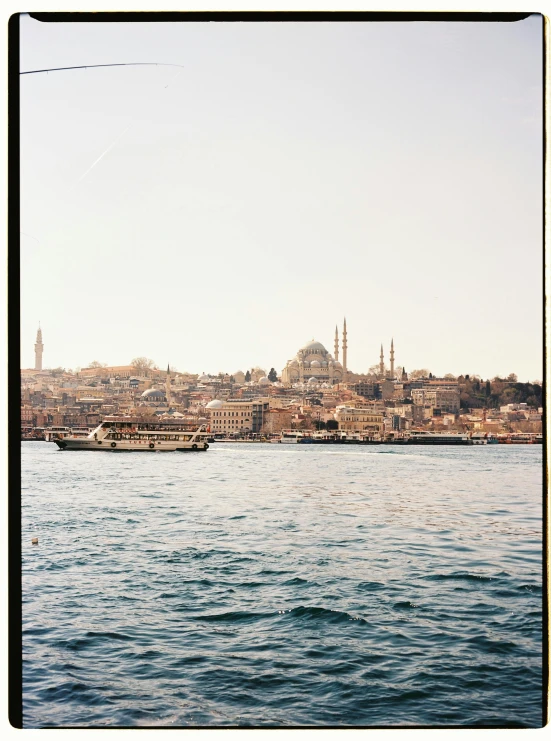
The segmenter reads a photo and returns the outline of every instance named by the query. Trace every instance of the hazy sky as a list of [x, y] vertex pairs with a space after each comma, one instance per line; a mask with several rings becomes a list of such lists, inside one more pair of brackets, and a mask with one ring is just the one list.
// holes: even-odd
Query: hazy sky
[[397, 364], [444, 373], [517, 374], [522, 381], [542, 378], [542, 17], [536, 15], [519, 23], [370, 23], [46, 24], [21, 18], [21, 70], [101, 63], [152, 61], [185, 66], [92, 69], [21, 76], [21, 167], [22, 367], [33, 367], [37, 322], [44, 332], [44, 366], [85, 367], [92, 360], [124, 365], [140, 354], [191, 372], [244, 371], [254, 365], [280, 370], [303, 343], [315, 337], [332, 353], [335, 325], [347, 317], [349, 369], [361, 373], [377, 362], [381, 341], [387, 353], [393, 335]]

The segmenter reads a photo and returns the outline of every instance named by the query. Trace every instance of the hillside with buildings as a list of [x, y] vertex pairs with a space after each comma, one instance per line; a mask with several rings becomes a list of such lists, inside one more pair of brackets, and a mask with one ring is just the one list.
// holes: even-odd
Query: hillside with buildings
[[213, 434], [232, 437], [254, 437], [275, 435], [284, 430], [314, 430], [325, 429], [381, 435], [414, 429], [421, 430], [479, 431], [500, 434], [515, 432], [542, 432], [542, 388], [540, 383], [520, 383], [514, 375], [484, 380], [474, 375], [435, 377], [427, 370], [408, 372], [401, 366], [395, 368], [393, 340], [391, 346], [389, 368], [385, 364], [382, 346], [379, 364], [364, 374], [351, 372], [347, 366], [347, 330], [344, 322], [341, 346], [336, 329], [333, 355], [321, 343], [312, 340], [300, 348], [279, 374], [272, 367], [269, 372], [259, 367], [214, 375], [183, 373], [171, 369], [161, 370], [148, 358], [136, 358], [127, 366], [109, 366], [94, 362], [87, 368], [71, 371], [62, 368], [42, 369], [44, 342], [39, 328], [35, 349], [35, 368], [21, 370], [21, 424], [23, 438], [39, 438], [42, 430], [54, 426], [94, 428], [107, 414], [130, 414], [162, 419], [180, 419], [191, 424], [208, 423]]

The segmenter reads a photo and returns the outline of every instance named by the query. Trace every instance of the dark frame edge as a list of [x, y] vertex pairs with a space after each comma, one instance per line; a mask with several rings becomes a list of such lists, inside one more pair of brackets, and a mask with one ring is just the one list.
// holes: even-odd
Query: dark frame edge
[[40, 22], [52, 23], [85, 22], [234, 22], [252, 21], [299, 22], [303, 21], [320, 22], [357, 21], [382, 22], [403, 22], [414, 21], [435, 22], [514, 22], [523, 20], [537, 12], [465, 12], [443, 11], [437, 12], [425, 11], [285, 11], [121, 11], [79, 12], [30, 12], [30, 17]]
[[20, 38], [20, 13], [11, 15], [8, 22], [8, 237], [7, 264], [8, 354], [8, 586], [8, 718], [11, 725], [18, 729], [23, 729], [22, 692], [22, 586], [21, 563], [21, 481], [20, 438], [21, 418], [19, 393], [20, 377], [20, 267], [19, 263], [20, 181], [20, 125], [19, 66]]

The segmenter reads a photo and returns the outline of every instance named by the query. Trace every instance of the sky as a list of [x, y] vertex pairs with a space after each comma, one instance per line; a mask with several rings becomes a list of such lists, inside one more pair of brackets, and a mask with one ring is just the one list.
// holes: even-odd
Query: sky
[[257, 366], [280, 370], [304, 343], [315, 337], [332, 353], [335, 328], [347, 317], [349, 370], [363, 372], [378, 361], [381, 342], [387, 359], [392, 336], [398, 365], [443, 373], [478, 373], [484, 378], [516, 373], [521, 381], [542, 379], [542, 17], [537, 15], [516, 23], [177, 23], [45, 24], [24, 16], [21, 21], [21, 70], [125, 62], [158, 62], [183, 66], [137, 66], [69, 71], [21, 76], [21, 367], [33, 367], [36, 331], [40, 321], [45, 346], [44, 367], [84, 367], [94, 360], [120, 366], [141, 355], [186, 372], [233, 372]]

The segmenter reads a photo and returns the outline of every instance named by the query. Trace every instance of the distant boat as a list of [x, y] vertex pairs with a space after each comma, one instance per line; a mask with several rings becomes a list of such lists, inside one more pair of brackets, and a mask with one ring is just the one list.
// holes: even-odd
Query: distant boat
[[473, 443], [470, 437], [466, 434], [448, 432], [450, 433], [419, 432], [412, 431], [406, 439], [406, 444], [425, 445], [472, 445]]

